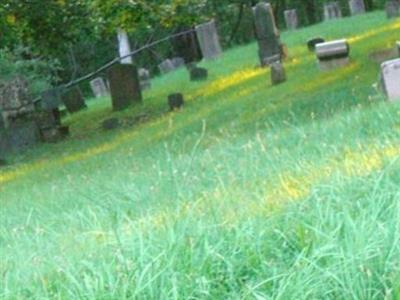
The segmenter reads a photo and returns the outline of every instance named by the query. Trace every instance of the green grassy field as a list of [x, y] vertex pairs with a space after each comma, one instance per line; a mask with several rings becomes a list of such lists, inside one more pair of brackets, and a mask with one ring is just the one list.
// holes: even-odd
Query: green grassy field
[[[288, 82], [271, 87], [269, 70], [257, 68], [257, 46], [253, 44], [227, 51], [221, 59], [202, 64], [209, 69], [210, 80], [200, 83], [191, 83], [185, 70], [154, 79], [152, 90], [144, 92], [144, 105], [112, 114], [109, 99], [89, 100], [89, 110], [65, 118], [65, 122], [71, 126], [72, 136], [60, 144], [45, 145], [11, 158], [13, 164], [0, 170], [1, 225], [0, 230], [0, 299], [328, 299], [400, 299], [400, 104], [386, 102], [374, 84], [378, 79], [379, 65], [367, 58], [372, 51], [392, 47], [400, 35], [400, 20], [388, 21], [382, 12], [330, 22], [282, 34], [282, 40], [288, 45], [289, 57], [285, 63]], [[334, 71], [320, 73], [314, 55], [307, 51], [305, 40], [320, 34], [327, 39], [348, 38], [351, 44], [351, 65]], [[167, 112], [166, 95], [177, 91], [185, 93], [186, 107], [180, 112]], [[100, 122], [111, 116], [119, 116], [127, 125], [111, 132], [102, 132]]]

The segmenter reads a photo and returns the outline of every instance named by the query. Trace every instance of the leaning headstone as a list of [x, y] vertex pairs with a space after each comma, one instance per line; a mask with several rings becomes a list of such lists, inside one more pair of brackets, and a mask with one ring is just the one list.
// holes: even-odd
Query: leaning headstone
[[116, 64], [109, 69], [108, 76], [110, 84], [110, 89], [112, 101], [112, 106], [115, 111], [122, 110], [135, 103], [142, 103], [142, 96], [140, 88], [140, 81], [139, 81], [137, 68], [133, 65], [127, 64]]
[[314, 52], [315, 50], [316, 45], [322, 43], [326, 42], [325, 41], [324, 39], [320, 37], [316, 37], [316, 38], [309, 39], [307, 42], [307, 46], [309, 50], [309, 51]]
[[175, 70], [175, 67], [171, 59], [167, 59], [158, 65], [158, 66], [161, 73], [164, 74], [171, 72]]
[[292, 30], [297, 29], [298, 27], [298, 18], [297, 11], [296, 9], [292, 9], [290, 10], [285, 10], [284, 12], [284, 16], [287, 29]]
[[349, 62], [349, 58], [350, 48], [348, 42], [344, 39], [340, 40], [337, 40], [329, 42], [317, 44], [316, 47], [316, 55], [319, 61], [319, 65], [321, 70], [325, 71], [326, 70], [330, 70], [338, 67], [347, 65]]
[[132, 64], [132, 57], [130, 56], [125, 57], [125, 56], [130, 54], [131, 52], [131, 50], [128, 36], [126, 32], [127, 31], [121, 30], [123, 29], [118, 29], [118, 42], [119, 54], [122, 59], [120, 60], [121, 64]]
[[144, 68], [140, 68], [138, 71], [139, 80], [140, 82], [140, 86], [142, 91], [151, 88], [151, 79], [149, 70], [148, 70]]
[[381, 73], [382, 83], [383, 89], [389, 101], [400, 100], [400, 59], [396, 59], [385, 62], [381, 65]]
[[191, 69], [190, 70], [190, 80], [193, 81], [199, 81], [206, 80], [208, 76], [208, 70], [204, 68], [199, 67], [195, 67]]
[[87, 108], [87, 106], [84, 99], [81, 90], [76, 86], [66, 91], [62, 94], [62, 100], [65, 106], [69, 113], [74, 113], [86, 108]]
[[168, 96], [168, 103], [171, 110], [171, 111], [173, 110], [180, 109], [184, 104], [184, 99], [182, 94], [180, 93], [176, 93]]
[[214, 59], [218, 57], [222, 54], [222, 50], [217, 30], [215, 20], [210, 20], [212, 21], [197, 26], [195, 27], [198, 40], [202, 55], [204, 59]]
[[364, 0], [350, 0], [349, 3], [349, 4], [351, 15], [355, 15], [364, 14], [366, 10]]
[[281, 60], [281, 46], [278, 29], [277, 29], [271, 5], [269, 3], [259, 2], [253, 10], [255, 21], [256, 35], [258, 43], [260, 64], [263, 66], [269, 65], [272, 62]]
[[385, 5], [385, 9], [387, 17], [388, 18], [395, 18], [400, 16], [400, 3], [397, 1], [387, 1]]
[[181, 67], [185, 66], [185, 60], [181, 57], [175, 57], [171, 59], [171, 60], [173, 64], [175, 69], [177, 69]]
[[280, 62], [275, 62], [271, 64], [271, 81], [272, 85], [276, 85], [286, 81], [286, 75], [285, 70], [282, 63]]
[[333, 19], [337, 19], [342, 17], [341, 9], [339, 3], [340, 2], [335, 1], [333, 2], [329, 2], [325, 4], [324, 5], [324, 19], [325, 21]]
[[105, 96], [109, 96], [109, 92], [107, 87], [103, 79], [104, 78], [99, 77], [90, 81], [90, 84], [92, 91], [96, 98], [105, 97]]

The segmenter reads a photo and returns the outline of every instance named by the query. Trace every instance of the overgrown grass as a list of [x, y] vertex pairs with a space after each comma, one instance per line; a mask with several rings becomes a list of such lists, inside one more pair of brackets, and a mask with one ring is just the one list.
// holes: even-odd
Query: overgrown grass
[[[212, 77], [205, 83], [190, 83], [185, 69], [154, 80], [153, 89], [145, 93], [145, 104], [120, 113], [112, 113], [109, 99], [91, 100], [87, 111], [68, 117], [65, 121], [71, 125], [72, 136], [63, 143], [44, 146], [12, 158], [13, 165], [0, 171], [1, 223], [0, 232], [0, 253], [1, 299], [351, 299], [400, 299], [400, 105], [387, 103], [373, 86], [377, 79], [379, 66], [368, 59], [369, 52], [393, 45], [400, 35], [400, 21], [388, 21], [381, 12], [321, 24], [282, 35], [291, 52], [286, 64], [288, 82], [278, 86], [270, 86], [269, 71], [257, 68], [256, 44], [230, 50], [218, 61], [204, 63]], [[351, 42], [351, 65], [325, 74], [319, 71], [313, 55], [307, 52], [305, 39], [319, 34], [329, 39], [347, 37]], [[113, 115], [127, 120], [146, 113], [149, 120], [111, 132], [102, 132], [99, 127], [101, 121]], [[166, 95], [177, 90], [183, 92], [187, 101], [184, 111], [171, 113], [166, 112]]]

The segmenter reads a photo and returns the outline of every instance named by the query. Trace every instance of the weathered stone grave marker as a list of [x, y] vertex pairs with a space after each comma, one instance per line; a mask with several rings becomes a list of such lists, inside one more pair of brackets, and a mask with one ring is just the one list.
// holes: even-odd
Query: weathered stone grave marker
[[161, 74], [165, 74], [171, 72], [175, 70], [175, 68], [174, 64], [171, 59], [167, 59], [158, 65], [160, 66], [158, 66], [161, 73]]
[[349, 4], [351, 15], [355, 15], [364, 14], [366, 10], [364, 0], [349, 0]]
[[222, 49], [221, 47], [217, 30], [215, 20], [210, 20], [212, 21], [197, 26], [195, 27], [196, 33], [203, 58], [207, 60], [212, 59], [219, 57], [222, 53]]
[[271, 64], [271, 81], [272, 85], [276, 85], [282, 83], [286, 81], [286, 73], [282, 63], [278, 61]]
[[330, 70], [342, 66], [349, 64], [349, 57], [350, 49], [349, 45], [345, 39], [341, 40], [337, 40], [329, 42], [317, 44], [316, 47], [316, 55], [319, 61], [319, 65], [321, 70]]
[[387, 1], [385, 5], [385, 9], [387, 17], [388, 18], [395, 18], [400, 16], [400, 3], [397, 1], [389, 1], [391, 0]]
[[332, 2], [329, 2], [325, 4], [324, 5], [324, 19], [325, 21], [333, 19], [337, 19], [342, 17], [342, 14], [339, 3], [336, 1]]
[[279, 33], [278, 29], [277, 29], [271, 5], [269, 3], [261, 2], [255, 6], [253, 10], [255, 21], [256, 32], [256, 36], [258, 43], [260, 63], [262, 67], [270, 64], [275, 61], [281, 61], [281, 53], [282, 47], [280, 42]]
[[184, 104], [184, 98], [182, 94], [180, 93], [173, 93], [175, 94], [170, 94], [168, 97], [168, 103], [171, 110], [171, 111], [173, 110], [180, 109]]
[[382, 63], [381, 68], [381, 73], [382, 83], [383, 89], [389, 101], [400, 100], [400, 59], [395, 59]]
[[43, 110], [50, 111], [55, 110], [53, 109], [58, 109], [62, 104], [61, 94], [62, 90], [61, 88], [53, 88], [42, 92], [41, 97], [40, 106]]
[[86, 108], [88, 107], [85, 103], [85, 101], [81, 91], [76, 85], [75, 87], [71, 88], [63, 93], [61, 97], [64, 104], [66, 108], [69, 113], [74, 113]]
[[314, 37], [316, 38], [309, 39], [307, 42], [307, 46], [309, 50], [309, 51], [314, 52], [315, 50], [316, 45], [321, 43], [325, 43], [325, 40], [323, 38], [319, 37]]
[[144, 68], [140, 68], [138, 71], [138, 74], [140, 83], [140, 87], [142, 91], [146, 90], [151, 88], [151, 82], [150, 71]]
[[299, 23], [298, 19], [297, 10], [296, 9], [292, 9], [290, 10], [286, 10], [284, 11], [284, 15], [286, 26], [289, 30], [293, 30], [298, 28], [298, 23]]
[[112, 106], [115, 111], [122, 110], [135, 103], [142, 103], [142, 96], [140, 88], [140, 83], [139, 81], [137, 68], [133, 65], [127, 64], [116, 64], [110, 68], [108, 72], [108, 76], [110, 84], [110, 89], [112, 101]]
[[109, 96], [109, 92], [107, 87], [103, 79], [104, 78], [99, 77], [90, 81], [90, 84], [92, 91], [96, 98], [105, 97], [105, 96]]
[[172, 63], [173, 64], [175, 69], [177, 69], [181, 67], [185, 66], [185, 60], [181, 57], [175, 57], [171, 59]]

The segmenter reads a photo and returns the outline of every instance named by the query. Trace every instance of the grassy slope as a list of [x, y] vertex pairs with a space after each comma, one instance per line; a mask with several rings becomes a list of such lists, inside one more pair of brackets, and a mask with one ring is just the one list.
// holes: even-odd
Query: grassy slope
[[[211, 74], [210, 80], [203, 83], [190, 83], [184, 70], [155, 80], [153, 89], [145, 94], [145, 105], [117, 114], [127, 119], [145, 112], [151, 117], [149, 121], [113, 132], [103, 133], [98, 129], [100, 121], [110, 116], [109, 100], [91, 101], [89, 110], [67, 118], [74, 134], [68, 141], [55, 145], [46, 145], [14, 158], [15, 166], [0, 171], [1, 222], [0, 237], [0, 254], [1, 298], [10, 299], [20, 298], [121, 299], [125, 298], [158, 299], [174, 298], [237, 299], [327, 299], [400, 299], [400, 196], [399, 192], [400, 172], [400, 105], [386, 103], [371, 85], [376, 82], [379, 66], [368, 60], [368, 52], [393, 45], [400, 34], [400, 21], [387, 21], [382, 12], [318, 25], [282, 35], [291, 52], [286, 67], [289, 80], [280, 86], [270, 87], [269, 71], [255, 68], [257, 57], [255, 44], [230, 50], [218, 61], [205, 63]], [[350, 66], [329, 73], [319, 73], [314, 57], [304, 47], [305, 40], [315, 34], [330, 38], [351, 37], [352, 61]], [[183, 112], [165, 113], [165, 95], [175, 91], [183, 91], [188, 102]]]

